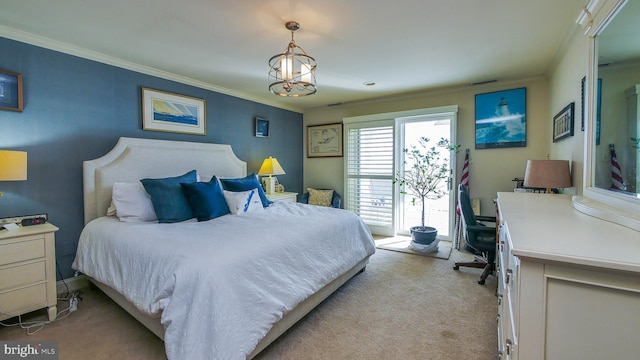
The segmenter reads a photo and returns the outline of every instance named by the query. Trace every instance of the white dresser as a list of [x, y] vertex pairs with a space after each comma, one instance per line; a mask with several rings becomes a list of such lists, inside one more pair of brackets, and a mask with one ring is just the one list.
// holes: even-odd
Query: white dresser
[[627, 359], [640, 358], [640, 232], [583, 214], [573, 208], [571, 197], [565, 195], [518, 193], [498, 193], [499, 226], [498, 281], [498, 348], [501, 359], [547, 359], [552, 360]]

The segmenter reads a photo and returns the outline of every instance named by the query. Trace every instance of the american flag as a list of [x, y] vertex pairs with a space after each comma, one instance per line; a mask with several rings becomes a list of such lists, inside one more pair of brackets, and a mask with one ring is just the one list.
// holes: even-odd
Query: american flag
[[[463, 166], [462, 173], [460, 180], [460, 184], [465, 185], [468, 189], [469, 187], [469, 149], [466, 149], [466, 152]], [[456, 211], [459, 216], [461, 212], [459, 204], [459, 202], [456, 206]]]
[[621, 173], [621, 169], [617, 159], [616, 153], [614, 148], [614, 144], [609, 144], [610, 150], [611, 172], [611, 189], [620, 190], [624, 190], [623, 179]]

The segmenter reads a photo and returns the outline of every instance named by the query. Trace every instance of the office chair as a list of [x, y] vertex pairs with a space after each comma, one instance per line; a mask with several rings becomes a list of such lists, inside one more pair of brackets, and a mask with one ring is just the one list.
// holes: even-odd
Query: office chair
[[496, 247], [496, 231], [495, 227], [482, 225], [479, 221], [492, 222], [496, 223], [496, 218], [487, 216], [475, 216], [471, 204], [470, 198], [466, 186], [460, 184], [458, 191], [458, 199], [461, 211], [461, 215], [462, 233], [464, 237], [467, 249], [477, 254], [483, 255], [483, 257], [478, 257], [472, 262], [456, 262], [453, 269], [458, 271], [460, 266], [478, 268], [483, 268], [483, 271], [478, 281], [479, 285], [484, 285], [486, 279], [495, 269]]

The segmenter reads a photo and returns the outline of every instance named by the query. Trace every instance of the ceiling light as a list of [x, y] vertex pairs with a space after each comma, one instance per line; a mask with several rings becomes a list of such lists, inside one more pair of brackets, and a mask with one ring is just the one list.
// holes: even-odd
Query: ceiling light
[[291, 40], [283, 53], [274, 56], [270, 58], [269, 63], [270, 68], [269, 75], [269, 90], [274, 94], [287, 97], [300, 97], [315, 94], [317, 90], [315, 73], [317, 65], [315, 59], [307, 54], [303, 49], [295, 44], [294, 39], [294, 32], [300, 28], [300, 23], [293, 21], [288, 21], [285, 25], [287, 29], [291, 31]]

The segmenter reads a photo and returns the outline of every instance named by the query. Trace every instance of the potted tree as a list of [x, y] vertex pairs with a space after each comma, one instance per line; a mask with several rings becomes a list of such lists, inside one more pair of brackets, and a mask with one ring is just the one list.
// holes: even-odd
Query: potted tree
[[426, 137], [420, 137], [418, 145], [412, 145], [410, 149], [404, 148], [405, 159], [403, 163], [403, 171], [396, 173], [392, 182], [399, 185], [401, 194], [412, 196], [411, 202], [414, 206], [419, 199], [421, 207], [421, 225], [411, 227], [411, 248], [418, 251], [429, 252], [437, 251], [437, 229], [425, 225], [425, 204], [427, 200], [439, 199], [449, 192], [448, 181], [450, 174], [450, 169], [448, 153], [453, 155], [460, 145], [451, 145], [449, 140], [442, 138], [434, 145], [430, 145], [430, 139]]

